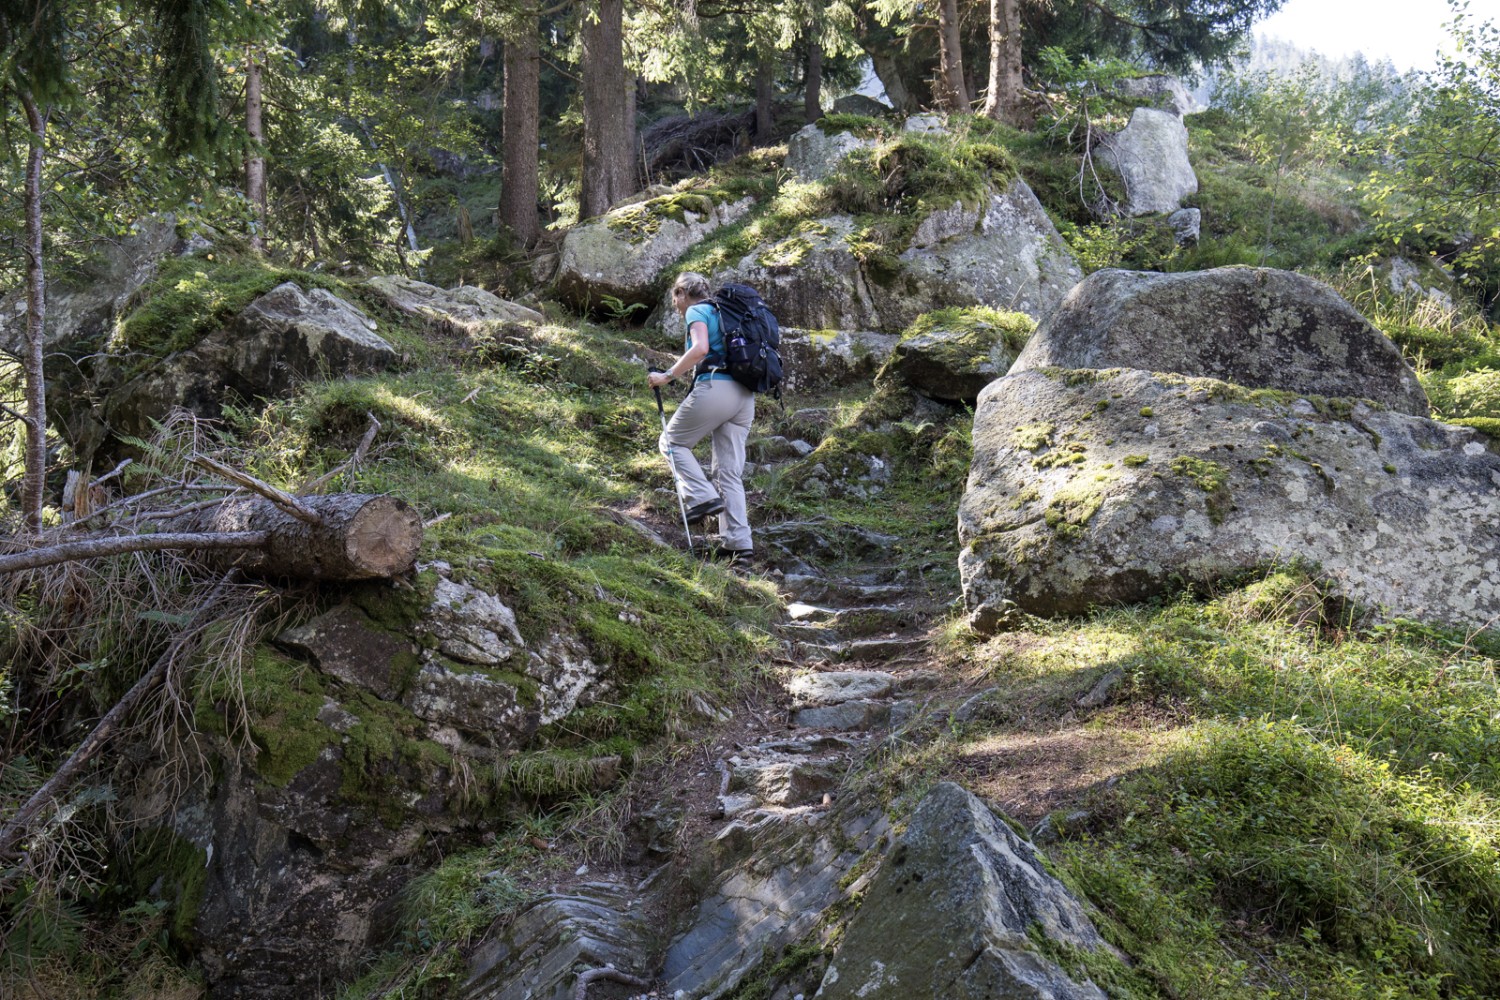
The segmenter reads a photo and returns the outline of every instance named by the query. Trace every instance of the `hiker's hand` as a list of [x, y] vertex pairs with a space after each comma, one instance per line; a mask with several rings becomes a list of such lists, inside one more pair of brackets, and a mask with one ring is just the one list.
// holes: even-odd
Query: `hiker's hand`
[[651, 387], [658, 388], [672, 381], [674, 376], [667, 372], [650, 372], [648, 375], [648, 382]]

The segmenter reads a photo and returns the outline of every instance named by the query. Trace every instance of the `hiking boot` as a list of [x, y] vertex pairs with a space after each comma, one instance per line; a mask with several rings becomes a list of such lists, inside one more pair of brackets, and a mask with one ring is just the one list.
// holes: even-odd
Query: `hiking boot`
[[706, 557], [713, 560], [733, 563], [748, 561], [753, 555], [753, 549], [738, 549], [721, 547], [710, 545], [705, 551]]
[[714, 498], [686, 508], [685, 517], [689, 524], [699, 523], [709, 516], [717, 515], [725, 509], [721, 498]]

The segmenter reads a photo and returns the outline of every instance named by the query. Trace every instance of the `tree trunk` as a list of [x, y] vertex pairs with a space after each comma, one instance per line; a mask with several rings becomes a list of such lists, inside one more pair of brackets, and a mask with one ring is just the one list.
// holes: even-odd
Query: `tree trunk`
[[990, 0], [990, 65], [988, 91], [983, 111], [985, 116], [1019, 127], [1028, 124], [1021, 97], [1022, 78], [1021, 29], [1017, 0]]
[[962, 65], [961, 42], [957, 0], [939, 0], [940, 76], [940, 83], [937, 96], [939, 103], [951, 111], [968, 111], [970, 106]]
[[911, 112], [917, 108], [903, 78], [898, 64], [889, 54], [872, 54], [871, 55], [873, 69], [880, 80], [893, 108], [900, 111]]
[[822, 115], [821, 92], [823, 51], [819, 42], [809, 34], [809, 46], [805, 72], [804, 95], [804, 116], [807, 123], [815, 123]]
[[640, 189], [639, 178], [643, 177], [642, 156], [639, 136], [636, 126], [638, 92], [636, 80], [632, 79], [624, 89], [624, 108], [625, 148], [629, 151], [624, 173], [625, 193], [628, 194]]
[[771, 60], [765, 55], [758, 56], [755, 80], [756, 103], [755, 110], [755, 140], [757, 144], [770, 144], [774, 130], [773, 111], [773, 66]]
[[42, 226], [43, 164], [46, 131], [50, 109], [39, 109], [30, 93], [24, 90], [19, 95], [28, 121], [28, 155], [24, 189], [27, 304], [27, 339], [23, 368], [25, 380], [26, 436], [24, 471], [20, 500], [25, 526], [38, 531], [41, 526], [47, 456], [46, 447], [46, 386], [43, 366], [46, 300]]
[[505, 42], [503, 64], [503, 89], [504, 95], [502, 184], [500, 206], [501, 222], [521, 246], [531, 246], [541, 233], [537, 209], [539, 160], [539, 68], [540, 62], [537, 18], [525, 18], [517, 35]]
[[256, 575], [317, 580], [349, 580], [389, 578], [412, 567], [422, 541], [422, 523], [415, 509], [400, 499], [389, 495], [337, 494], [296, 498], [316, 523], [298, 518], [266, 497], [234, 497], [208, 509], [192, 510], [163, 521], [160, 533], [87, 537], [43, 547], [0, 555], [0, 574], [131, 552], [182, 549], [198, 552], [204, 562], [225, 569], [238, 567]]
[[250, 149], [245, 162], [246, 182], [246, 194], [254, 215], [254, 228], [249, 242], [253, 250], [263, 253], [267, 216], [266, 167], [264, 156], [265, 138], [263, 124], [262, 68], [251, 48], [246, 51], [246, 128], [250, 144]]
[[580, 206], [580, 217], [589, 218], [603, 214], [613, 203], [631, 192], [628, 185], [631, 152], [624, 114], [625, 76], [623, 54], [622, 0], [596, 0], [594, 12], [585, 14], [582, 34], [584, 75], [583, 84], [584, 123], [583, 173]]

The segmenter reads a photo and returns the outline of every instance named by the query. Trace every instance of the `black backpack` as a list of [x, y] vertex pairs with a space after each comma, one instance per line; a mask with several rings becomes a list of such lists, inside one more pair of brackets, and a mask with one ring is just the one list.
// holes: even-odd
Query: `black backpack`
[[778, 322], [761, 297], [752, 287], [739, 284], [726, 284], [717, 290], [710, 299], [718, 311], [727, 356], [706, 358], [704, 366], [724, 369], [738, 382], [754, 393], [771, 393], [779, 400], [783, 369], [777, 349], [780, 343], [780, 330]]

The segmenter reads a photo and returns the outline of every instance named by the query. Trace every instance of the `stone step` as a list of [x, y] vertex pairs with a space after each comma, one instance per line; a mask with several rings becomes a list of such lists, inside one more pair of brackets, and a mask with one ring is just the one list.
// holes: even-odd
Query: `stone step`
[[900, 661], [905, 662], [915, 662], [926, 650], [930, 642], [926, 637], [908, 634], [873, 638], [856, 639], [845, 642], [821, 643], [801, 643], [801, 653], [811, 659], [821, 658], [834, 662], [859, 662], [872, 663]]
[[786, 573], [781, 584], [793, 597], [796, 602], [822, 605], [853, 606], [869, 604], [883, 604], [895, 601], [920, 602], [926, 599], [919, 589], [900, 582], [863, 582], [849, 578], [829, 577], [813, 574]]
[[786, 622], [774, 626], [775, 633], [804, 647], [809, 645], [824, 646], [837, 643], [842, 638], [838, 632], [816, 623]]
[[893, 675], [879, 671], [825, 671], [800, 674], [793, 678], [786, 686], [793, 699], [794, 706], [798, 708], [823, 705], [832, 705], [856, 699], [876, 699], [885, 697], [895, 690], [897, 681]]
[[840, 754], [825, 758], [759, 759], [731, 758], [729, 788], [718, 800], [725, 817], [733, 816], [755, 805], [784, 807], [822, 804], [825, 796], [832, 792], [849, 769], [850, 762]]
[[793, 710], [790, 723], [799, 728], [838, 731], [866, 731], [887, 727], [891, 722], [892, 704], [887, 701], [868, 699], [855, 699], [836, 704], [814, 706]]

